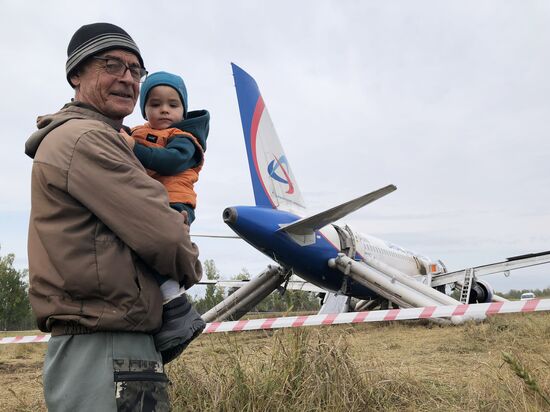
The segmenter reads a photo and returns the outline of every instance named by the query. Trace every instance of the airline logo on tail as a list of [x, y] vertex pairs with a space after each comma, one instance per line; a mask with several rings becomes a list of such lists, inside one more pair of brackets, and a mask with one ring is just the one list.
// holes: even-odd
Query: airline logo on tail
[[[269, 176], [273, 179], [281, 183], [288, 185], [288, 190], [285, 192], [288, 194], [294, 194], [294, 187], [288, 172], [289, 168], [288, 162], [285, 155], [283, 155], [278, 158], [274, 156], [274, 160], [269, 163], [267, 168]], [[279, 169], [283, 176], [280, 176], [278, 173]]]

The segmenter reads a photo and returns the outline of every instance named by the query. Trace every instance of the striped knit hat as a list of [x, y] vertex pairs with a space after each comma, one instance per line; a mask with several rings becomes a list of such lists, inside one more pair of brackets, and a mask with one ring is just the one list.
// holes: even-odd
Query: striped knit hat
[[108, 23], [92, 23], [94, 24], [84, 25], [76, 31], [71, 39], [67, 49], [66, 73], [68, 82], [74, 88], [70, 80], [70, 77], [78, 66], [88, 58], [98, 54], [103, 51], [115, 49], [122, 49], [134, 53], [138, 59], [142, 67], [144, 67], [143, 59], [140, 54], [139, 48], [126, 31], [115, 25]]

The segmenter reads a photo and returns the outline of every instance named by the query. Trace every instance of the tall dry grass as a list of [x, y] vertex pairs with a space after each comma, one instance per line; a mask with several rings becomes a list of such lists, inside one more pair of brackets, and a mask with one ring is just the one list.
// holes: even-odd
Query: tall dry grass
[[[311, 328], [262, 333], [228, 334], [224, 336], [204, 336], [200, 343], [169, 367], [169, 375], [172, 381], [171, 393], [175, 410], [228, 411], [400, 411], [462, 411], [469, 410], [492, 411], [529, 411], [550, 410], [546, 400], [550, 391], [549, 354], [550, 344], [549, 315], [511, 316], [492, 318], [481, 324], [469, 324], [458, 327], [427, 327], [418, 323]], [[516, 367], [503, 358], [503, 352], [512, 354]], [[529, 380], [517, 373], [519, 368], [529, 373]]]
[[211, 357], [208, 362], [202, 362], [200, 370], [193, 371], [185, 362], [179, 362], [169, 369], [173, 384], [172, 399], [179, 410], [213, 410], [226, 411], [291, 410], [324, 410], [337, 408], [341, 405], [350, 405], [357, 410], [365, 410], [365, 398], [362, 392], [365, 388], [365, 379], [356, 368], [347, 348], [345, 341], [339, 339], [326, 341], [321, 335], [304, 329], [286, 333], [277, 333], [251, 356], [233, 338], [222, 339], [220, 347], [212, 346], [210, 351]]

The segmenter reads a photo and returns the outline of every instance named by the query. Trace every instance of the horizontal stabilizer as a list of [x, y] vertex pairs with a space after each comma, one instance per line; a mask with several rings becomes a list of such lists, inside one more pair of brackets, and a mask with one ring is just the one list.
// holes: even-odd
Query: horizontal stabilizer
[[282, 231], [296, 235], [306, 235], [344, 217], [350, 213], [355, 211], [372, 202], [396, 190], [396, 186], [389, 185], [380, 189], [347, 202], [312, 216], [304, 218], [285, 226], [281, 227], [278, 231]]
[[193, 233], [189, 235], [192, 237], [212, 238], [227, 239], [241, 239], [241, 237], [240, 236], [232, 235], [222, 235], [202, 234], [195, 234]]

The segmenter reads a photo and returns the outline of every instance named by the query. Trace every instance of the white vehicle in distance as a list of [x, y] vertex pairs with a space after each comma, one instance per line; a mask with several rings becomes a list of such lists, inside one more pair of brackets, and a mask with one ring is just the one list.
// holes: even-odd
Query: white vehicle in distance
[[535, 299], [535, 294], [531, 292], [527, 292], [529, 293], [525, 293], [521, 294], [520, 300], [528, 300]]

